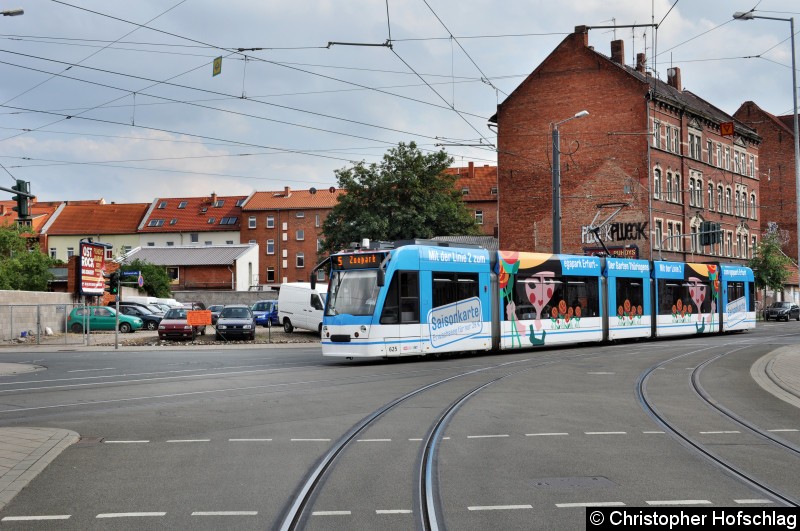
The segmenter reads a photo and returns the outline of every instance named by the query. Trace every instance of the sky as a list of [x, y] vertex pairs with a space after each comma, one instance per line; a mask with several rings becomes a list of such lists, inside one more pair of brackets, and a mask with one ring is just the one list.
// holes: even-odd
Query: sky
[[[788, 21], [732, 19], [733, 12], [754, 10], [755, 15], [787, 19], [800, 14], [797, 0], [349, 0], [135, 0], [0, 0], [0, 10], [24, 8], [24, 16], [0, 17], [0, 184], [7, 189], [23, 178], [40, 201], [99, 199], [116, 203], [150, 202], [155, 198], [250, 194], [255, 191], [316, 188], [322, 191], [337, 184], [335, 172], [359, 161], [376, 162], [398, 142], [415, 142], [423, 151], [447, 150], [456, 166], [496, 164], [496, 135], [486, 124], [501, 103], [577, 25], [600, 26], [657, 24], [657, 28], [591, 28], [588, 41], [598, 51], [610, 56], [610, 40], [624, 39], [627, 64], [634, 65], [636, 53], [647, 53], [648, 68], [665, 81], [668, 67], [680, 66], [683, 86], [731, 115], [748, 99], [775, 115], [793, 113], [790, 32]], [[212, 75], [216, 57], [222, 57], [220, 74]], [[10, 199], [10, 193], [0, 191], [0, 199]]]

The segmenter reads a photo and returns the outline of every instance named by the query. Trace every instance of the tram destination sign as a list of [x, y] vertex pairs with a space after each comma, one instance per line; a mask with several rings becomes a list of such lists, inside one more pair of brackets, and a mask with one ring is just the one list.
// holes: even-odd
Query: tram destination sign
[[375, 268], [379, 267], [387, 253], [383, 252], [378, 253], [357, 253], [334, 256], [333, 263], [335, 269], [352, 269]]

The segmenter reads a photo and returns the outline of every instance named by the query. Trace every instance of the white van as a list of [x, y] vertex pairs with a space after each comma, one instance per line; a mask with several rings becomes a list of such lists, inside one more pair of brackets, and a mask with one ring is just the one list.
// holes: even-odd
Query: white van
[[283, 325], [285, 332], [290, 333], [296, 328], [315, 331], [321, 334], [323, 314], [328, 285], [318, 283], [313, 289], [310, 283], [281, 283], [278, 299], [278, 319]]

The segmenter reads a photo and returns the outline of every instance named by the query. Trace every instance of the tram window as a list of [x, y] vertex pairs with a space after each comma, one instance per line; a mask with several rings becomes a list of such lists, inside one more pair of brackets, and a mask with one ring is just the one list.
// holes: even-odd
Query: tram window
[[638, 314], [645, 311], [642, 307], [643, 303], [643, 288], [641, 279], [621, 278], [616, 278], [616, 303], [618, 307], [625, 307], [626, 300], [632, 309], [636, 310]]
[[552, 296], [544, 302], [544, 306], [539, 308], [539, 301], [535, 301], [535, 286], [540, 280], [535, 276], [517, 280], [513, 296], [516, 310], [516, 317], [520, 319], [535, 319], [538, 311], [540, 319], [547, 319], [553, 317], [553, 312], [566, 314], [571, 308], [574, 313], [579, 306], [583, 317], [599, 316], [599, 285], [597, 277], [558, 277], [545, 279], [545, 283], [552, 288]]
[[727, 284], [728, 296], [727, 300], [730, 302], [737, 300], [745, 296], [744, 289], [744, 282], [730, 282]]
[[419, 276], [417, 272], [409, 272], [399, 271], [394, 274], [388, 288], [380, 320], [381, 324], [415, 323], [419, 323]]
[[696, 284], [683, 281], [676, 281], [660, 279], [658, 283], [658, 315], [673, 315], [680, 314], [684, 315], [689, 312], [694, 313], [711, 313], [711, 287], [709, 282], [700, 282]]
[[478, 274], [462, 273], [455, 273], [433, 272], [433, 282], [432, 307], [436, 308], [460, 301], [479, 296], [478, 278]]
[[749, 300], [748, 303], [748, 312], [756, 312], [755, 303], [755, 285], [753, 282], [749, 282], [748, 285]]

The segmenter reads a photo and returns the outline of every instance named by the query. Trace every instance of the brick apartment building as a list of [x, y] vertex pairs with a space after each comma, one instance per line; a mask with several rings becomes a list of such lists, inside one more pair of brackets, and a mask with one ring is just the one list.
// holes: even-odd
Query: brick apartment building
[[498, 223], [498, 198], [497, 167], [486, 165], [477, 168], [473, 162], [469, 162], [467, 167], [458, 167], [448, 168], [445, 173], [457, 176], [455, 187], [462, 193], [462, 199], [480, 227], [484, 235], [497, 237], [499, 228]]
[[[590, 115], [560, 124], [562, 243], [563, 253], [584, 254], [596, 252], [600, 246], [588, 230], [601, 204], [626, 204], [600, 235], [610, 250], [623, 256], [672, 260], [744, 262], [751, 254], [759, 233], [759, 134], [682, 86], [680, 68], [670, 68], [666, 84], [646, 71], [644, 54], [638, 54], [636, 67], [624, 64], [624, 41], [612, 41], [610, 57], [600, 53], [588, 45], [588, 28], [579, 25], [499, 106], [493, 120], [498, 126], [499, 239], [501, 248], [552, 252], [552, 124], [568, 120], [585, 109]], [[720, 223], [723, 239], [715, 245], [702, 245], [697, 234], [703, 222]], [[721, 126], [733, 122], [733, 136], [722, 136]], [[596, 224], [603, 220], [612, 208], [603, 208]]]

